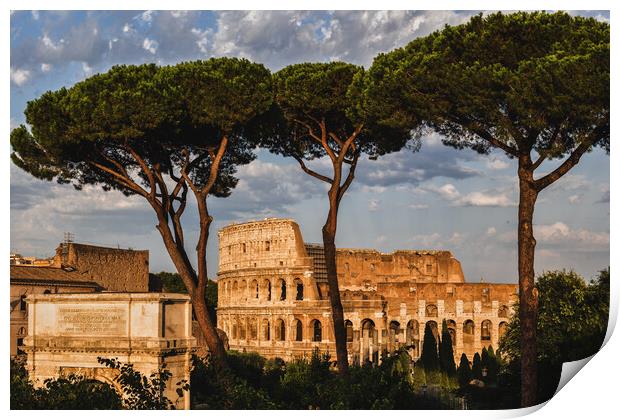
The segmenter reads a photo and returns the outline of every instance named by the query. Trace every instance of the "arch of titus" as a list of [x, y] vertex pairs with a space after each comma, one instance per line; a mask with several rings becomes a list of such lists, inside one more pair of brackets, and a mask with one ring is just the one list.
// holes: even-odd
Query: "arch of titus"
[[[420, 356], [424, 327], [428, 323], [436, 335], [440, 334], [444, 318], [453, 340], [455, 359], [465, 352], [471, 361], [473, 354], [490, 345], [497, 349], [499, 338], [506, 328], [518, 288], [515, 284], [466, 283], [460, 264], [449, 251], [409, 250], [385, 254], [371, 249], [337, 249], [337, 270], [346, 323], [350, 363], [378, 362], [383, 352], [390, 352], [402, 346], [412, 346], [409, 351], [414, 360]], [[266, 357], [280, 357], [286, 360], [310, 354], [317, 346], [321, 352], [335, 353], [335, 347], [323, 250], [321, 246], [304, 243], [299, 226], [291, 219], [268, 219], [226, 226], [219, 232], [218, 305], [217, 326], [227, 334], [231, 349], [257, 352]]]

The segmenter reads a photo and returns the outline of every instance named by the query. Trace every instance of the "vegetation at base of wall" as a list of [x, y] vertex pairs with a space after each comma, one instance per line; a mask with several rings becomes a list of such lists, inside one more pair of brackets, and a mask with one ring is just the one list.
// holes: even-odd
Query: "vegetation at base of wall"
[[[148, 377], [133, 369], [133, 365], [122, 363], [115, 359], [97, 358], [101, 364], [119, 372], [114, 379], [122, 391], [122, 395], [117, 388], [107, 383], [85, 377], [80, 375], [72, 374], [54, 379], [46, 379], [42, 387], [35, 387], [28, 377], [24, 364], [11, 359], [10, 404], [10, 409], [47, 409], [51, 410], [96, 409], [128, 409], [132, 410], [165, 409], [174, 409], [174, 402], [163, 395], [166, 389], [166, 381], [170, 380], [171, 374], [163, 366], [161, 370], [155, 372]], [[190, 386], [180, 381], [176, 392], [180, 397], [185, 389]]]
[[[553, 396], [557, 388], [561, 373], [562, 363], [581, 359], [595, 354], [602, 346], [607, 328], [610, 299], [609, 290], [610, 272], [608, 267], [588, 283], [580, 276], [572, 271], [561, 270], [545, 272], [535, 280], [539, 295], [539, 312], [537, 324], [537, 362], [538, 376], [537, 403], [545, 402]], [[494, 375], [494, 370], [497, 369], [496, 385], [479, 388], [467, 386], [461, 389], [468, 399], [470, 408], [489, 409], [518, 408], [520, 404], [521, 375], [519, 318], [517, 310], [509, 324], [505, 334], [500, 341], [500, 346], [496, 355], [489, 349], [486, 358], [491, 359], [494, 355], [498, 365], [487, 366], [489, 375]], [[480, 361], [484, 365], [484, 354]]]
[[[181, 277], [178, 273], [163, 272], [150, 273], [151, 277], [156, 278], [155, 282], [161, 286], [163, 292], [188, 294], [188, 293], [184, 283]], [[218, 297], [217, 284], [215, 281], [208, 279], [206, 284], [205, 295], [205, 300], [207, 305], [207, 309], [210, 316], [217, 323], [216, 312]]]
[[[504, 409], [520, 407], [520, 361], [518, 357], [518, 321], [515, 314], [497, 352], [490, 346], [475, 354], [472, 363], [462, 353], [456, 374], [450, 374], [444, 369], [426, 369], [421, 362], [412, 363], [405, 347], [390, 355], [384, 354], [379, 365], [352, 366], [345, 377], [336, 374], [333, 362], [328, 354], [320, 354], [317, 348], [310, 357], [297, 359], [286, 363], [281, 359], [267, 359], [256, 353], [227, 352], [227, 372], [220, 371], [206, 359], [194, 357], [191, 375], [191, 401], [193, 409], [460, 409], [465, 405], [471, 409]], [[538, 401], [543, 402], [552, 396], [558, 384], [562, 362], [591, 355], [601, 347], [606, 330], [609, 306], [609, 269], [605, 269], [589, 284], [573, 272], [559, 271], [543, 273], [537, 280], [541, 310], [539, 320]], [[43, 387], [34, 389], [23, 366], [11, 360], [11, 409], [155, 409], [172, 408], [169, 400], [162, 396], [168, 376], [165, 369], [148, 378], [134, 371], [131, 366], [108, 360], [105, 364], [120, 371], [116, 381], [127, 395], [120, 397], [110, 385], [76, 376], [46, 381]], [[563, 349], [570, 345], [573, 351], [561, 354], [544, 351], [554, 346]], [[177, 383], [177, 394], [188, 388], [186, 383]]]
[[351, 366], [347, 377], [338, 375], [329, 354], [320, 354], [316, 348], [310, 357], [296, 359], [287, 363], [280, 359], [268, 360], [255, 353], [241, 353], [232, 351], [228, 353], [228, 362], [235, 385], [232, 392], [225, 392], [208, 361], [195, 357], [191, 379], [192, 409], [448, 409], [457, 407], [459, 398], [449, 392], [441, 392], [441, 383], [415, 382], [411, 364], [405, 350], [398, 351], [392, 356], [384, 355], [381, 365]]
[[111, 385], [98, 381], [71, 374], [66, 377], [55, 379], [47, 379], [42, 387], [35, 388], [30, 380], [23, 364], [11, 360], [10, 399], [10, 409], [34, 409], [64, 410], [83, 409], [122, 409], [122, 399]]

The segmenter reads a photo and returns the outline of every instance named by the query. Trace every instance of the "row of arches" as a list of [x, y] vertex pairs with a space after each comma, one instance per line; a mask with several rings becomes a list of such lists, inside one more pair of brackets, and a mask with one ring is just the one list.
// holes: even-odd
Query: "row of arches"
[[[283, 318], [278, 318], [273, 321], [266, 318], [235, 318], [223, 321], [223, 329], [232, 340], [292, 341], [301, 342], [305, 340], [313, 342], [322, 342], [324, 337], [323, 325], [319, 319], [311, 319], [305, 327], [300, 318], [294, 318], [289, 327]], [[460, 333], [463, 347], [466, 352], [473, 350], [476, 343], [476, 334], [480, 335], [480, 343], [487, 346], [502, 336], [507, 328], [507, 322], [503, 321], [498, 324], [498, 337], [493, 337], [493, 326], [491, 320], [484, 320], [477, 327], [472, 319], [462, 322], [460, 332], [455, 320], [447, 320], [446, 324], [453, 346], [457, 347]], [[403, 329], [399, 321], [391, 321], [388, 326], [386, 339], [382, 340], [388, 352], [392, 352], [403, 346], [409, 347], [411, 356], [415, 358], [420, 357], [421, 341], [420, 323], [416, 320], [410, 320]], [[373, 320], [365, 318], [360, 324], [360, 330], [354, 330], [353, 321], [345, 320], [346, 337], [347, 343], [357, 343], [362, 351], [379, 347], [379, 333]], [[441, 339], [439, 326], [436, 321], [426, 321], [437, 342]]]
[[[437, 305], [433, 304], [427, 304], [425, 310], [425, 316], [428, 318], [439, 317]], [[501, 305], [498, 309], [497, 317], [502, 318], [510, 318], [510, 308], [506, 305]]]
[[295, 341], [302, 342], [306, 336], [311, 342], [319, 342], [323, 341], [323, 326], [320, 320], [314, 319], [309, 322], [306, 329], [301, 320], [295, 318], [291, 326], [291, 332], [287, 331], [287, 326], [285, 321], [281, 318], [277, 318], [272, 327], [270, 319], [245, 318], [243, 319], [235, 319], [223, 322], [223, 329], [232, 340], [256, 340], [271, 341], [272, 339], [276, 341]]
[[295, 278], [290, 285], [284, 279], [280, 278], [273, 281], [269, 279], [264, 279], [260, 281], [255, 279], [250, 281], [242, 280], [223, 281], [219, 286], [221, 289], [220, 297], [225, 301], [231, 302], [266, 301], [286, 301], [288, 295], [296, 301], [304, 301], [304, 285], [301, 279]]

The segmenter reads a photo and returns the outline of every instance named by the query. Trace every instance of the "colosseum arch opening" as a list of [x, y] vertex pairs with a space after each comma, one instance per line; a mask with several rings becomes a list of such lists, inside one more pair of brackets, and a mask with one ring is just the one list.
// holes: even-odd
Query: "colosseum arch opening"
[[295, 278], [294, 282], [296, 290], [296, 295], [295, 300], [298, 301], [303, 301], [304, 297], [304, 287], [303, 283], [299, 278]]
[[279, 281], [280, 289], [280, 295], [279, 300], [281, 301], [285, 301], [287, 296], [287, 285], [285, 280], [284, 279], [280, 279]]
[[466, 320], [463, 325], [463, 351], [467, 354], [474, 354], [475, 330], [475, 323], [471, 320]]
[[348, 320], [346, 320], [345, 323], [346, 337], [346, 341], [349, 343], [353, 342], [354, 334], [353, 329], [353, 325], [352, 321]]
[[300, 319], [296, 319], [294, 320], [295, 330], [295, 341], [299, 342], [303, 341], [303, 324]]
[[416, 359], [420, 357], [420, 349], [419, 328], [419, 324], [417, 320], [411, 319], [407, 324], [406, 338], [406, 342], [408, 347], [414, 347], [409, 349], [409, 352], [412, 358]]
[[481, 342], [484, 347], [488, 347], [491, 343], [492, 335], [492, 324], [490, 320], [484, 320], [481, 324]]
[[322, 340], [322, 325], [320, 321], [315, 319], [313, 320], [312, 320], [310, 324], [312, 341], [315, 342], [321, 342]]

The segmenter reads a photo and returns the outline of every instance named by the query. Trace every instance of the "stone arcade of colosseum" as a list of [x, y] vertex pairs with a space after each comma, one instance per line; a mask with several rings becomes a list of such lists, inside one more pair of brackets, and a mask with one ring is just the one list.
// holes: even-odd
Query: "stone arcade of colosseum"
[[[435, 335], [440, 334], [442, 319], [446, 320], [454, 345], [455, 359], [465, 352], [471, 361], [473, 354], [490, 345], [497, 349], [499, 338], [505, 330], [517, 292], [516, 284], [466, 283], [460, 263], [448, 250], [406, 250], [385, 254], [371, 249], [337, 249], [337, 270], [346, 323], [350, 363], [378, 362], [383, 351], [390, 352], [404, 345], [412, 346], [409, 351], [414, 360], [420, 356], [425, 325], [429, 323]], [[266, 357], [280, 357], [286, 360], [310, 354], [316, 347], [335, 356], [335, 349], [324, 258], [321, 246], [304, 243], [299, 226], [291, 219], [267, 219], [228, 226], [219, 231], [218, 303], [218, 327], [227, 333], [230, 349], [258, 352]]]

